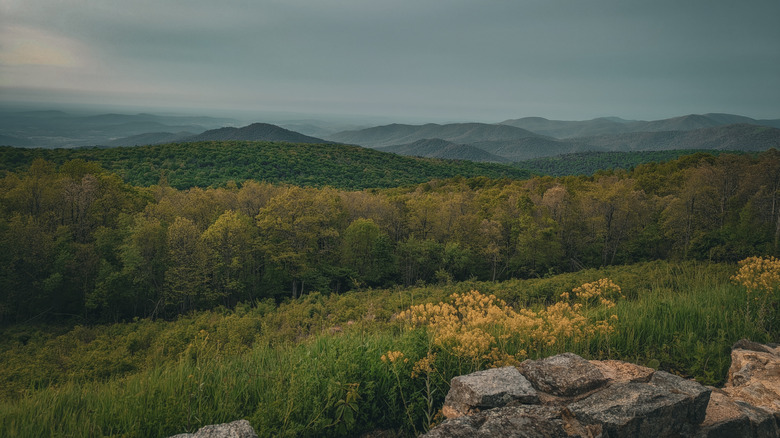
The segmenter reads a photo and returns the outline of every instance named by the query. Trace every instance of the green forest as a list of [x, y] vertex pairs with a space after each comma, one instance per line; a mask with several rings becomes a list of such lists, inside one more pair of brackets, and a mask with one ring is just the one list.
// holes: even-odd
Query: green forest
[[231, 181], [235, 182], [252, 179], [257, 181], [319, 187], [328, 186], [344, 189], [387, 188], [421, 183], [437, 178], [485, 176], [492, 178], [526, 178], [531, 175], [527, 170], [495, 164], [407, 157], [355, 146], [332, 144], [300, 144], [277, 142], [238, 141], [221, 141], [217, 142], [179, 143], [135, 147], [54, 149], [0, 147], [0, 171], [18, 171], [26, 169], [37, 158], [61, 165], [68, 161], [78, 159], [98, 163], [105, 169], [118, 175], [124, 181], [135, 186], [147, 186], [158, 184], [163, 177], [171, 187], [180, 189], [223, 186]]
[[355, 191], [283, 185], [247, 180], [216, 188], [175, 189], [164, 183], [147, 187], [133, 186], [94, 162], [75, 159], [59, 165], [37, 158], [27, 169], [7, 173], [0, 182], [2, 201], [0, 286], [5, 292], [0, 302], [0, 322], [21, 322], [33, 317], [78, 317], [85, 321], [117, 321], [135, 317], [172, 317], [194, 310], [271, 298], [297, 297], [308, 292], [338, 293], [355, 288], [400, 286], [468, 280], [498, 280], [539, 277], [578, 269], [665, 259], [688, 259], [735, 262], [750, 255], [776, 255], [780, 241], [780, 209], [777, 190], [780, 183], [780, 154], [773, 150], [757, 156], [696, 154], [662, 164], [642, 164], [630, 172], [609, 172], [590, 177], [537, 177], [523, 180], [457, 177], [397, 188]]
[[[0, 149], [0, 368], [0, 436], [165, 436], [246, 417], [261, 436], [355, 436], [378, 429], [408, 437], [425, 431], [442, 419], [437, 414], [452, 376], [570, 350], [586, 357], [628, 360], [713, 384], [724, 382], [730, 345], [742, 337], [765, 343], [780, 336], [780, 273], [768, 289], [757, 292], [739, 281], [737, 262], [753, 256], [780, 255], [780, 152], [773, 149], [756, 155], [695, 153], [665, 162], [638, 164], [630, 170], [599, 171], [590, 176], [533, 176], [507, 167], [398, 157], [397, 163], [374, 151], [343, 155], [332, 144], [307, 148], [287, 144], [224, 142], [109, 149], [51, 150]], [[452, 307], [454, 333], [442, 333], [436, 324], [410, 323], [433, 318], [426, 303]], [[474, 306], [486, 314], [497, 308], [506, 318], [477, 326], [466, 317]], [[462, 338], [478, 330], [487, 338], [483, 349], [465, 349]], [[278, 163], [278, 174], [268, 174], [268, 163]], [[314, 159], [320, 170], [305, 167]]]

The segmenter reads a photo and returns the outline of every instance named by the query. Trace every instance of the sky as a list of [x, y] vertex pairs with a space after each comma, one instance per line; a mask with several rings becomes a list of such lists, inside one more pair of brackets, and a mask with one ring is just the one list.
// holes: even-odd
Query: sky
[[605, 116], [650, 120], [695, 113], [726, 112], [757, 118], [780, 118], [780, 1], [774, 0], [151, 0], [0, 0], [0, 103], [17, 102], [95, 104], [156, 109], [184, 109], [208, 114], [282, 112], [288, 114], [378, 116], [400, 120], [497, 122], [531, 115], [563, 120], [583, 120]]

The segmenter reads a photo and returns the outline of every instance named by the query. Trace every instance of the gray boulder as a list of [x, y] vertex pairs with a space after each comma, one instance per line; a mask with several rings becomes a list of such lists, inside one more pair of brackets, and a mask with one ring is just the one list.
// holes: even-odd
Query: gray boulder
[[238, 420], [233, 422], [215, 425], [204, 426], [194, 433], [188, 433], [175, 435], [169, 438], [259, 438], [247, 420]]
[[[688, 394], [674, 391], [667, 387], [641, 383], [617, 383], [609, 386], [567, 406], [568, 410], [583, 424], [597, 424], [602, 426], [606, 437], [670, 437], [688, 434], [696, 428], [698, 422], [691, 422], [691, 417], [696, 418], [699, 414], [692, 414], [695, 405], [698, 400]], [[700, 408], [700, 415], [703, 419], [706, 408], [706, 403]]]
[[520, 405], [493, 409], [466, 416], [446, 420], [423, 436], [427, 438], [491, 438], [495, 437], [518, 438], [554, 438], [577, 437], [596, 437], [601, 436], [601, 428], [597, 425], [589, 427], [580, 425], [575, 419], [566, 416], [560, 407], [537, 405]]
[[722, 438], [739, 437], [762, 438], [774, 438], [780, 436], [780, 432], [777, 427], [774, 416], [765, 410], [740, 401], [735, 401], [724, 391], [717, 389], [713, 389], [709, 402], [705, 419], [701, 424], [695, 438]]
[[526, 360], [518, 366], [519, 370], [531, 383], [537, 390], [557, 396], [575, 396], [598, 388], [606, 384], [607, 380], [597, 366], [579, 356], [572, 353], [564, 353], [558, 355], [539, 360]]
[[452, 379], [450, 389], [445, 399], [443, 413], [448, 418], [453, 418], [481, 410], [504, 406], [512, 402], [527, 404], [535, 404], [540, 402], [536, 391], [525, 377], [514, 367], [507, 367], [490, 369], [463, 376], [459, 376]]

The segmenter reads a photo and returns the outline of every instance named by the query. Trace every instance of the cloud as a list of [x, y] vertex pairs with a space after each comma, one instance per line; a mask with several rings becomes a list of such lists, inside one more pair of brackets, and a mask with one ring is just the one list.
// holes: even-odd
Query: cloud
[[81, 67], [88, 63], [82, 45], [72, 39], [39, 29], [19, 26], [13, 26], [0, 29], [0, 64], [7, 66], [24, 66]]

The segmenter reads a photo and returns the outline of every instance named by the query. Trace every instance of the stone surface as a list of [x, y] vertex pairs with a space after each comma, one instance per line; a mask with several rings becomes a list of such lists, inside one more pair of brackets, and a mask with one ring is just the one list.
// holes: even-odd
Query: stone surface
[[[731, 356], [732, 362], [728, 375], [728, 381], [724, 388], [730, 397], [767, 410], [773, 413], [780, 413], [780, 348], [769, 345], [762, 348], [754, 347], [750, 350], [740, 348], [732, 350]], [[740, 346], [742, 340], [735, 345]], [[755, 351], [759, 349], [764, 351]]]
[[517, 367], [537, 390], [557, 396], [575, 396], [597, 388], [603, 386], [607, 380], [597, 366], [577, 355], [570, 353], [565, 353], [539, 360], [526, 360]]
[[452, 378], [450, 390], [445, 398], [443, 413], [447, 418], [453, 418], [480, 410], [503, 406], [514, 401], [526, 404], [538, 403], [539, 399], [536, 391], [525, 377], [514, 367], [507, 367], [490, 369], [473, 373], [468, 375]]
[[[692, 425], [689, 420], [693, 398], [686, 394], [673, 392], [666, 387], [643, 383], [616, 383], [568, 406], [569, 411], [583, 424], [601, 424], [606, 436], [613, 437], [662, 437], [679, 436], [695, 428], [698, 423]], [[706, 408], [706, 403], [701, 409], [702, 419]]]
[[496, 437], [519, 438], [547, 438], [586, 437], [593, 438], [601, 436], [601, 428], [597, 426], [584, 426], [580, 424], [572, 417], [568, 417], [558, 407], [535, 405], [521, 405], [493, 409], [466, 416], [446, 420], [440, 425], [422, 436], [429, 438], [481, 438]]
[[702, 423], [696, 437], [701, 438], [720, 438], [741, 437], [772, 438], [780, 436], [780, 431], [777, 426], [774, 416], [765, 410], [737, 401], [732, 400], [723, 390], [713, 389], [708, 406], [706, 417]]
[[189, 434], [181, 434], [175, 435], [169, 438], [258, 438], [253, 428], [247, 420], [238, 420], [233, 422], [215, 425], [210, 425], [200, 428], [197, 432]]
[[538, 398], [528, 402], [502, 396], [486, 397], [490, 402], [475, 402], [482, 386], [487, 394], [502, 394], [500, 388], [507, 387], [506, 378], [492, 379], [496, 376], [514, 375], [510, 368], [477, 375], [471, 380], [466, 376], [452, 380], [469, 383], [458, 389], [461, 383], [453, 384], [453, 390], [469, 395], [447, 396], [453, 405], [458, 399], [471, 414], [447, 420], [425, 436], [432, 437], [630, 437], [678, 437], [719, 438], [723, 437], [780, 438], [780, 347], [776, 344], [759, 344], [743, 340], [734, 345], [728, 383], [723, 389], [710, 388], [672, 374], [618, 361], [588, 361], [570, 353], [535, 361], [525, 361], [517, 368], [536, 390]]
[[592, 360], [591, 363], [596, 366], [605, 378], [611, 382], [618, 383], [641, 382], [648, 382], [655, 371], [651, 368], [616, 360], [608, 360], [600, 361]]
[[694, 427], [701, 423], [705, 418], [711, 390], [695, 381], [682, 378], [663, 371], [659, 371], [654, 373], [650, 381], [651, 385], [661, 388], [674, 394], [684, 395], [686, 399], [685, 407], [686, 423]]

